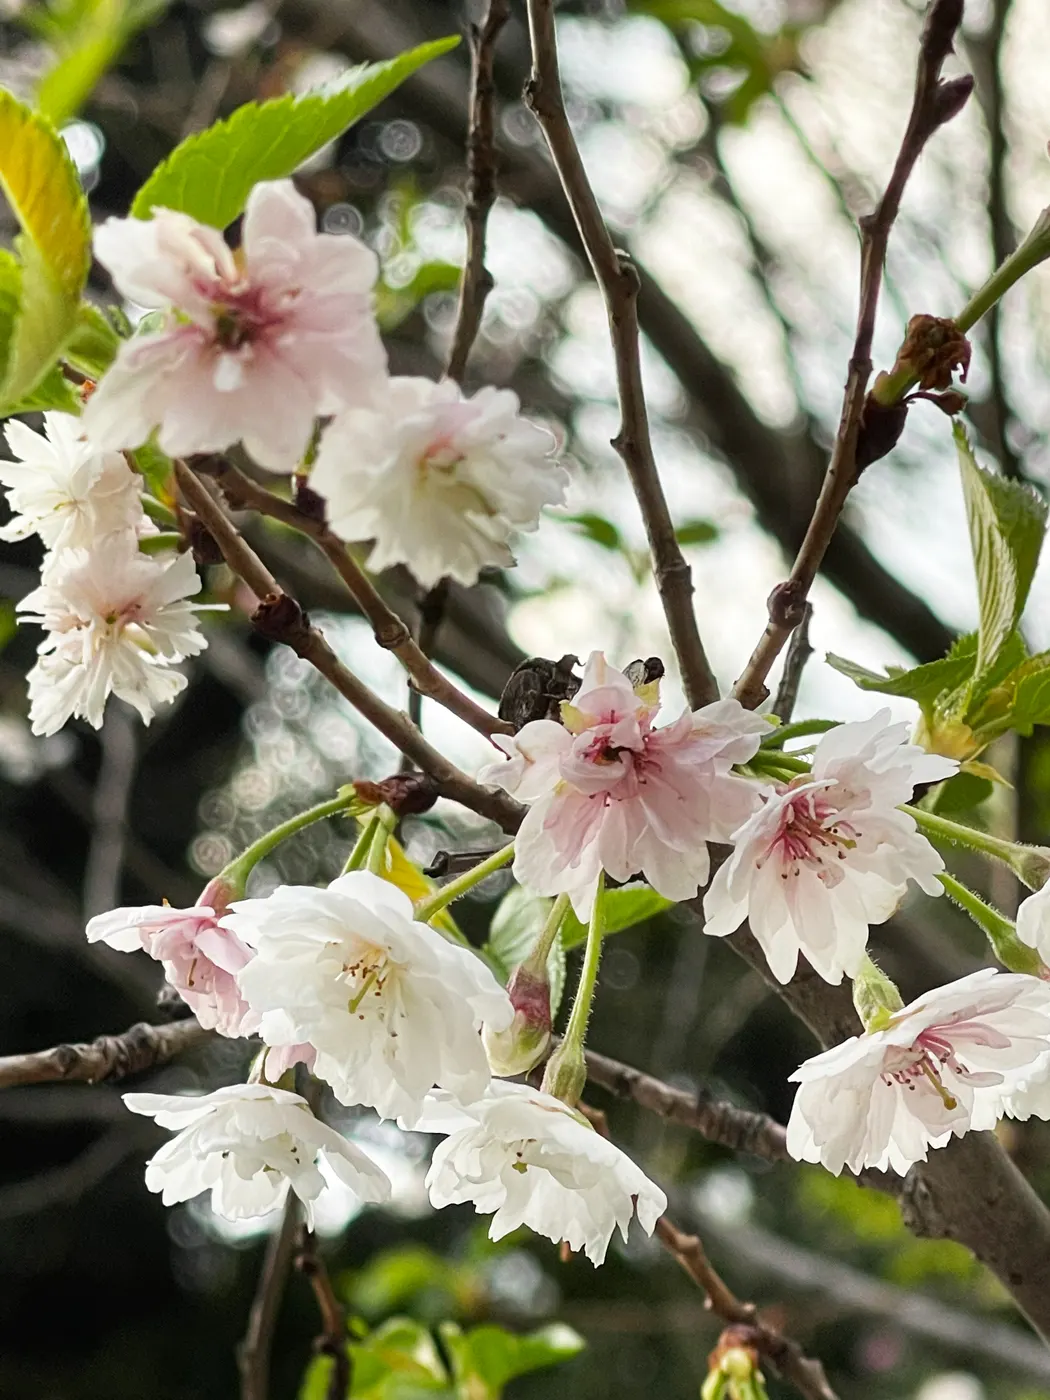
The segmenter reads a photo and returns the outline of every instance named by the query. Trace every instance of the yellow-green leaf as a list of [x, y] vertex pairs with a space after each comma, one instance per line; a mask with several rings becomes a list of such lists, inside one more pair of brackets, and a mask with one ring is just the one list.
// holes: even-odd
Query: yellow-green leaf
[[76, 114], [103, 75], [135, 32], [155, 18], [165, 8], [166, 0], [92, 0], [80, 7], [72, 24], [54, 27], [48, 38], [56, 51], [56, 62], [41, 78], [36, 91], [36, 109], [58, 126]]
[[259, 182], [286, 177], [390, 94], [418, 68], [456, 46], [457, 36], [419, 46], [388, 61], [361, 66], [336, 81], [300, 95], [288, 94], [264, 103], [243, 105], [228, 118], [184, 140], [152, 174], [134, 199], [131, 215], [147, 219], [155, 208], [162, 207], [186, 213], [203, 223], [223, 229], [242, 212], [252, 187]]
[[90, 267], [91, 230], [88, 209], [75, 168], [62, 141], [52, 126], [16, 100], [10, 92], [0, 89], [0, 183], [23, 231], [14, 242], [21, 264], [21, 285], [18, 308], [8, 345], [0, 402], [0, 412], [10, 412], [10, 406], [27, 396], [52, 367], [76, 323], [81, 293]]

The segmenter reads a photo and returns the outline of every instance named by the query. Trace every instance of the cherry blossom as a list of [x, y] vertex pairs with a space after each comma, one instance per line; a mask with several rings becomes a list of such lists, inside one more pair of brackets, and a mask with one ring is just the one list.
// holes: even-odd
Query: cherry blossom
[[569, 894], [578, 917], [588, 917], [600, 869], [621, 882], [640, 872], [659, 893], [677, 902], [694, 896], [709, 876], [708, 841], [724, 841], [755, 809], [761, 799], [758, 785], [731, 772], [731, 766], [751, 759], [770, 725], [732, 700], [716, 702], [659, 729], [652, 727], [659, 705], [653, 684], [636, 693], [627, 677], [596, 651], [589, 659], [579, 693], [562, 707], [563, 725], [551, 720], [530, 721], [514, 737], [494, 736], [511, 761], [488, 765], [478, 775], [479, 781], [500, 786], [530, 806], [517, 838], [514, 871], [520, 883], [543, 895]]
[[80, 419], [64, 412], [44, 413], [44, 433], [35, 432], [18, 420], [10, 419], [3, 430], [7, 445], [15, 460], [0, 462], [0, 482], [7, 490], [8, 503], [15, 516], [0, 531], [0, 540], [20, 540], [36, 532], [49, 550], [90, 547], [101, 537], [123, 529], [142, 530], [146, 523], [140, 500], [142, 482], [119, 453], [104, 453], [84, 435]]
[[313, 209], [288, 180], [258, 184], [248, 197], [239, 252], [231, 252], [220, 233], [180, 213], [159, 208], [151, 220], [109, 219], [95, 232], [95, 251], [124, 297], [161, 314], [164, 323], [127, 341], [87, 405], [84, 421], [93, 438], [108, 448], [137, 447], [157, 428], [159, 445], [172, 456], [223, 449], [240, 440], [260, 465], [288, 472], [301, 460], [312, 435], [316, 417], [366, 400], [385, 374], [385, 356], [373, 316], [371, 295], [379, 267], [374, 253], [350, 235], [317, 234]]
[[185, 687], [187, 679], [170, 666], [200, 652], [207, 646], [195, 614], [201, 607], [184, 601], [202, 587], [189, 553], [163, 558], [140, 554], [135, 536], [127, 532], [108, 536], [94, 551], [66, 550], [48, 559], [40, 586], [17, 604], [23, 621], [37, 622], [49, 633], [39, 648], [39, 659], [29, 676], [30, 715], [34, 734], [53, 734], [71, 717], [81, 717], [97, 729], [101, 726], [105, 702], [111, 692], [134, 707], [147, 725], [160, 705], [170, 702]]
[[625, 1239], [633, 1215], [650, 1236], [667, 1203], [665, 1194], [612, 1142], [598, 1134], [579, 1113], [550, 1095], [526, 1085], [494, 1080], [480, 1100], [461, 1104], [444, 1092], [431, 1094], [415, 1127], [420, 1131], [448, 1134], [435, 1150], [426, 1182], [434, 1208], [471, 1201], [478, 1214], [493, 1214], [488, 1237], [496, 1241], [523, 1225], [557, 1243], [564, 1240], [573, 1251], [583, 1251], [595, 1266], [602, 1264], [616, 1227]]
[[887, 1017], [883, 1027], [852, 1038], [806, 1061], [790, 1078], [800, 1084], [787, 1129], [787, 1150], [797, 1159], [821, 1163], [836, 1175], [846, 1166], [854, 1173], [868, 1167], [905, 1173], [914, 1162], [926, 1160], [928, 1149], [944, 1146], [952, 1136], [993, 1126], [1011, 1093], [1044, 1061], [1050, 1048], [1050, 985], [1032, 976], [983, 969], [946, 986], [932, 990]]
[[448, 575], [469, 586], [484, 566], [513, 564], [510, 542], [514, 532], [535, 529], [542, 506], [562, 503], [569, 476], [553, 458], [554, 439], [546, 430], [519, 416], [519, 401], [513, 392], [486, 387], [466, 399], [453, 381], [437, 383], [421, 378], [390, 378], [369, 407], [350, 409], [325, 430], [309, 484], [326, 499], [329, 522], [336, 533], [348, 541], [374, 540], [368, 566], [375, 571], [403, 562], [427, 588]]
[[307, 1102], [296, 1094], [254, 1082], [227, 1087], [199, 1097], [136, 1093], [123, 1095], [130, 1111], [154, 1118], [160, 1126], [178, 1132], [146, 1165], [146, 1186], [161, 1195], [165, 1205], [177, 1204], [210, 1189], [212, 1210], [226, 1219], [237, 1220], [264, 1215], [282, 1206], [290, 1188], [303, 1203], [308, 1229], [313, 1227], [313, 1204], [327, 1187], [325, 1170], [354, 1192], [364, 1202], [382, 1202], [390, 1197], [390, 1179], [364, 1152], [314, 1116]]
[[251, 1034], [256, 1021], [239, 991], [236, 976], [254, 954], [231, 930], [219, 926], [220, 914], [209, 900], [209, 892], [206, 888], [199, 904], [182, 910], [167, 905], [120, 908], [94, 917], [88, 922], [86, 933], [89, 942], [102, 942], [120, 951], [143, 950], [163, 964], [166, 978], [205, 1028], [233, 1037]]
[[735, 849], [716, 874], [704, 902], [707, 933], [720, 937], [733, 933], [747, 917], [776, 978], [784, 984], [793, 976], [800, 950], [824, 980], [834, 984], [855, 973], [865, 952], [869, 925], [883, 922], [896, 910], [910, 878], [932, 897], [942, 892], [935, 875], [945, 867], [939, 855], [898, 805], [909, 799], [915, 786], [949, 777], [957, 768], [955, 761], [929, 754], [907, 742], [907, 725], [890, 725], [888, 709], [867, 721], [840, 725], [823, 736], [814, 753], [812, 773], [778, 785], [755, 814], [731, 835]]
[[261, 1035], [270, 1045], [311, 1044], [316, 1051], [315, 1073], [330, 1084], [342, 1103], [373, 1105], [382, 1116], [411, 1118], [435, 1083], [470, 1098], [482, 1093], [490, 1074], [479, 1031], [482, 1020], [499, 1029], [510, 1024], [514, 1012], [506, 993], [483, 962], [469, 950], [451, 943], [433, 928], [414, 921], [412, 903], [401, 890], [367, 871], [342, 875], [326, 889], [283, 886], [264, 899], [236, 901], [222, 923], [257, 953], [238, 975], [242, 995], [261, 1018]]

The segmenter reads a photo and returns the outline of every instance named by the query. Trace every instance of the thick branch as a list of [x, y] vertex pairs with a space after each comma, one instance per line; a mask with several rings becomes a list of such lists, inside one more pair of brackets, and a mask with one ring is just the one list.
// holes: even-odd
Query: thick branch
[[222, 508], [184, 462], [176, 462], [175, 470], [180, 490], [220, 549], [228, 566], [260, 600], [251, 620], [263, 636], [287, 646], [317, 669], [370, 723], [434, 781], [442, 795], [500, 824], [505, 830], [515, 831], [523, 813], [519, 805], [504, 793], [481, 787], [432, 747], [405, 714], [394, 709], [367, 687], [340, 661], [321, 632], [311, 624], [294, 598], [284, 592], [256, 553], [246, 543]]
[[866, 461], [858, 450], [868, 383], [872, 371], [871, 353], [877, 307], [888, 240], [909, 177], [922, 150], [935, 132], [961, 109], [973, 87], [971, 77], [945, 81], [939, 77], [962, 18], [964, 0], [933, 0], [924, 24], [911, 114], [887, 187], [874, 213], [861, 221], [860, 296], [856, 331], [838, 430], [824, 482], [807, 531], [788, 580], [776, 588], [769, 599], [769, 622], [733, 693], [747, 708], [755, 708], [768, 694], [764, 681], [797, 622], [838, 522], [844, 504]]
[[494, 284], [485, 262], [486, 237], [488, 217], [496, 196], [495, 105], [496, 94], [493, 71], [496, 45], [500, 34], [510, 15], [510, 0], [488, 0], [487, 10], [480, 24], [471, 27], [470, 42], [472, 73], [467, 152], [467, 206], [466, 215], [467, 253], [460, 289], [457, 318], [447, 370], [448, 378], [461, 381], [481, 323], [485, 302]]
[[432, 664], [426, 651], [413, 639], [410, 629], [382, 598], [367, 575], [350, 554], [345, 543], [330, 530], [321, 513], [313, 514], [272, 494], [225, 458], [209, 455], [200, 465], [215, 480], [233, 509], [251, 509], [298, 530], [313, 540], [345, 583], [359, 609], [370, 624], [377, 644], [395, 655], [409, 674], [414, 691], [436, 701], [486, 737], [499, 732], [509, 732], [509, 727], [465, 695]]
[[118, 1036], [102, 1036], [90, 1043], [64, 1044], [42, 1051], [0, 1058], [0, 1088], [60, 1081], [95, 1083], [120, 1079], [162, 1065], [178, 1055], [204, 1042], [211, 1035], [192, 1019], [158, 1026], [140, 1022]]
[[701, 642], [692, 601], [692, 576], [677, 540], [653, 453], [641, 372], [638, 311], [639, 273], [627, 255], [616, 249], [590, 185], [566, 112], [559, 71], [553, 0], [527, 0], [534, 67], [524, 97], [540, 123], [607, 309], [615, 362], [622, 423], [613, 445], [624, 462], [644, 519], [656, 581], [689, 703], [694, 710], [718, 698], [718, 689]]

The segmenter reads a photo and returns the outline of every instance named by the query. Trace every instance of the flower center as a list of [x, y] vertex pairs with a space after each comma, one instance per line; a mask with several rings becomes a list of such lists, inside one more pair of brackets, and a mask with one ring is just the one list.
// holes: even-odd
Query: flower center
[[896, 1050], [888, 1056], [881, 1078], [889, 1086], [895, 1083], [913, 1092], [921, 1079], [927, 1080], [949, 1111], [954, 1110], [959, 1102], [946, 1088], [941, 1077], [941, 1071], [945, 1066], [962, 1075], [967, 1071], [958, 1061], [953, 1047], [947, 1039], [934, 1029], [921, 1033], [912, 1046]]
[[343, 963], [341, 977], [349, 991], [347, 1006], [348, 1013], [363, 1020], [367, 1009], [382, 1011], [382, 997], [389, 975], [389, 962], [384, 952], [376, 949], [363, 954], [354, 961]]
[[779, 829], [771, 842], [766, 855], [758, 864], [759, 869], [769, 855], [776, 854], [782, 865], [781, 878], [797, 877], [803, 865], [812, 867], [824, 883], [835, 884], [843, 877], [832, 862], [845, 860], [850, 849], [854, 848], [859, 832], [838, 814], [838, 809], [819, 791], [810, 790], [800, 793], [785, 804], [782, 810]]

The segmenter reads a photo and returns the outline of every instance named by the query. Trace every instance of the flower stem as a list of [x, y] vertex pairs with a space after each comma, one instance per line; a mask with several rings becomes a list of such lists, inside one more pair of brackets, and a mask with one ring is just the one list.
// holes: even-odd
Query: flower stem
[[1013, 923], [974, 892], [950, 875], [943, 873], [937, 877], [951, 899], [961, 907], [984, 932], [996, 958], [1010, 971], [1042, 977], [1047, 976], [1047, 970], [1037, 952], [1020, 941]]
[[568, 894], [561, 894], [557, 898], [542, 929], [537, 937], [535, 945], [522, 965], [526, 970], [545, 977], [550, 953], [568, 911], [570, 903]]
[[377, 822], [377, 814], [373, 813], [362, 825], [361, 829], [342, 869], [341, 874], [345, 874], [361, 869], [364, 865], [372, 844]]
[[1008, 865], [1022, 882], [1032, 889], [1040, 889], [1050, 874], [1050, 852], [1043, 848], [1026, 846], [1000, 838], [909, 804], [902, 804], [900, 808], [914, 819], [918, 827], [929, 837], [957, 844], [999, 860]]
[[149, 555], [155, 555], [177, 550], [183, 543], [183, 536], [177, 531], [163, 531], [153, 535], [148, 535], [140, 538], [138, 546], [140, 552]]
[[371, 824], [371, 838], [364, 867], [370, 872], [381, 876], [385, 874], [387, 849], [389, 841], [398, 820], [397, 816], [388, 806], [384, 805], [378, 808]]
[[335, 797], [308, 809], [288, 819], [260, 837], [224, 868], [216, 879], [238, 892], [243, 892], [248, 875], [256, 864], [286, 839], [310, 825], [331, 816], [346, 812], [359, 799], [351, 787], [343, 790]]
[[769, 735], [763, 738], [761, 748], [767, 750], [778, 750], [790, 739], [815, 735], [822, 735], [839, 726], [839, 721], [813, 718], [783, 725], [770, 731]]
[[514, 846], [513, 842], [449, 882], [416, 904], [415, 917], [418, 922], [425, 923], [454, 900], [474, 887], [489, 875], [504, 867], [514, 856]]
[[586, 1082], [586, 1068], [584, 1056], [586, 1033], [595, 991], [603, 941], [605, 880], [604, 871], [600, 871], [588, 928], [583, 964], [570, 1016], [562, 1042], [547, 1064], [542, 1086], [544, 1090], [575, 1108]]

